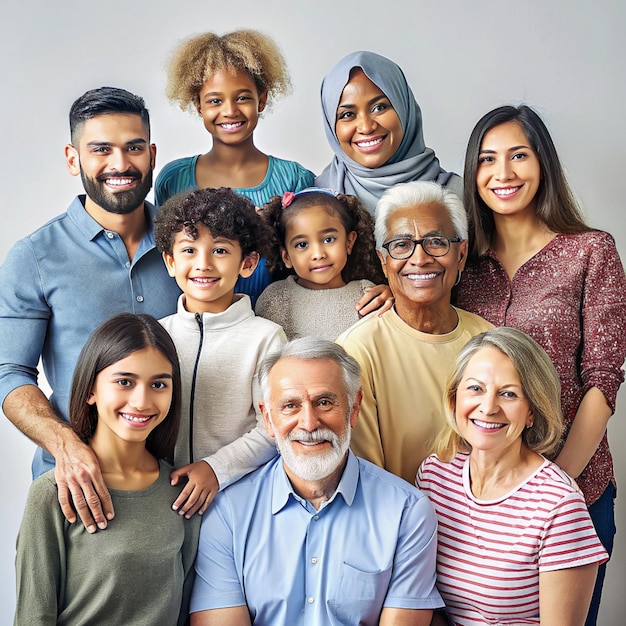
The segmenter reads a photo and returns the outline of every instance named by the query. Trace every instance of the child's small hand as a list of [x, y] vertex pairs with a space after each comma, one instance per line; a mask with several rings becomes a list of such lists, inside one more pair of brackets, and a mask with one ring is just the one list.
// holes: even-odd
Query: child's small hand
[[197, 512], [201, 515], [206, 511], [219, 489], [219, 484], [216, 476], [211, 466], [206, 461], [202, 460], [174, 470], [170, 475], [171, 484], [176, 486], [181, 478], [186, 477], [187, 483], [172, 506], [173, 510], [189, 519]]
[[357, 303], [356, 307], [359, 314], [362, 317], [374, 311], [378, 311], [379, 315], [390, 309], [393, 305], [394, 301], [393, 295], [388, 285], [383, 284], [376, 285], [366, 289], [365, 293]]

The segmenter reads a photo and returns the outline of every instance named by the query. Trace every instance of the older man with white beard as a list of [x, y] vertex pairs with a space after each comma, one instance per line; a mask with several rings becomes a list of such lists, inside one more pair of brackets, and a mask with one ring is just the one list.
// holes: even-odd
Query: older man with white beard
[[220, 493], [203, 519], [197, 564], [197, 577], [191, 600], [191, 626], [267, 625], [402, 624], [418, 626], [430, 624], [433, 610], [444, 605], [435, 587], [436, 523], [431, 503], [419, 490], [391, 474], [353, 455], [349, 448], [351, 432], [357, 420], [361, 398], [359, 365], [339, 345], [310, 338], [293, 340], [263, 362], [259, 376], [264, 401], [260, 403], [268, 433], [276, 439], [280, 456]]

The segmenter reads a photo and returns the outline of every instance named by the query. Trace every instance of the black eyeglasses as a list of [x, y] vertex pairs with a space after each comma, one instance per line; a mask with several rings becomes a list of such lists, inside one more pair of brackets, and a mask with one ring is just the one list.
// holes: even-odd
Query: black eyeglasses
[[382, 246], [394, 260], [404, 260], [410, 258], [413, 254], [417, 245], [421, 245], [425, 253], [433, 257], [440, 257], [444, 256], [449, 252], [451, 243], [457, 243], [463, 240], [460, 238], [450, 238], [439, 236], [430, 236], [415, 240], [402, 238], [392, 240], [386, 243]]

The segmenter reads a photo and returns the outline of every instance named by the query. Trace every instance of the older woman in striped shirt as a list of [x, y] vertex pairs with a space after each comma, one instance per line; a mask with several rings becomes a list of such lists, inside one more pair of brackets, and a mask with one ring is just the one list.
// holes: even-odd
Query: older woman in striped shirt
[[609, 558], [598, 539], [583, 498], [574, 481], [564, 471], [544, 457], [557, 446], [562, 426], [558, 374], [544, 350], [524, 332], [503, 326], [473, 337], [459, 354], [446, 389], [447, 428], [440, 434], [435, 453], [426, 459], [418, 471], [417, 485], [431, 497], [439, 522], [437, 568], [438, 588], [446, 604], [447, 617], [453, 626], [489, 624], [531, 624], [577, 626], [585, 623], [598, 566]]

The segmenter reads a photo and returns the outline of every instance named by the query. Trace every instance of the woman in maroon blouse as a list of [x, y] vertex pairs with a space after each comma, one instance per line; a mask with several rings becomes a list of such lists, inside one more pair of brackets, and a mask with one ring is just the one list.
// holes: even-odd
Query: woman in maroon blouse
[[[614, 410], [617, 391], [624, 377], [621, 369], [626, 353], [626, 279], [613, 238], [607, 233], [591, 229], [584, 221], [565, 178], [554, 144], [542, 119], [528, 106], [504, 106], [487, 113], [476, 125], [470, 137], [466, 155], [464, 200], [470, 223], [470, 257], [458, 288], [457, 305], [498, 325], [516, 327], [531, 335], [549, 354], [559, 373], [565, 426], [561, 446], [553, 460], [576, 479], [583, 492], [599, 536], [610, 555], [613, 546], [615, 479], [606, 433], [607, 422]], [[587, 625], [596, 623], [605, 568], [600, 567]]]

